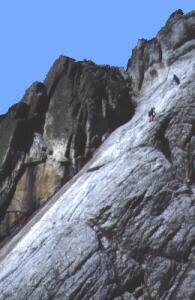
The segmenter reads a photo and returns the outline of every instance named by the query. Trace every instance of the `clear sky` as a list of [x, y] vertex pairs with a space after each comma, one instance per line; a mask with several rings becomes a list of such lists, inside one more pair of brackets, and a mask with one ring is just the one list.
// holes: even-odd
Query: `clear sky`
[[108, 64], [116, 66], [126, 66], [132, 50], [136, 46], [138, 38], [144, 38], [149, 39], [155, 36], [156, 34], [165, 23], [171, 13], [177, 9], [181, 8], [185, 14], [195, 9], [195, 0], [160, 0], [0, 0], [0, 65], [0, 114], [6, 112], [9, 106], [19, 101], [28, 87], [35, 81], [42, 81], [55, 59], [61, 54], [67, 55], [77, 60], [90, 59], [99, 64]]

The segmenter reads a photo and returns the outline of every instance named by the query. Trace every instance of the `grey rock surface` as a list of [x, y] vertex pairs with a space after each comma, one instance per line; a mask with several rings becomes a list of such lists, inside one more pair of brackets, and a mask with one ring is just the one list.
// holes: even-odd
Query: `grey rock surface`
[[[152, 55], [151, 62], [143, 71], [141, 86], [139, 82], [139, 71], [132, 80], [135, 95], [136, 109], [130, 121], [116, 129], [96, 151], [90, 161], [67, 183], [51, 199], [10, 242], [1, 249], [0, 258], [1, 269], [0, 274], [0, 299], [68, 299], [113, 299], [117, 300], [136, 299], [180, 299], [191, 300], [195, 298], [195, 180], [194, 171], [195, 107], [194, 81], [195, 77], [195, 41], [194, 36], [195, 12], [185, 15], [178, 11], [170, 17], [164, 29], [157, 35], [158, 45], [161, 45], [162, 59], [159, 59], [156, 41], [150, 43], [156, 54]], [[156, 108], [156, 116], [153, 122], [148, 122], [147, 112], [152, 106]], [[174, 73], [180, 78], [180, 85], [174, 85], [172, 79]], [[170, 42], [166, 45], [166, 34], [171, 31]], [[184, 39], [185, 27], [191, 32]], [[156, 76], [151, 76], [151, 71], [155, 68]], [[53, 86], [48, 76], [47, 86]], [[135, 69], [135, 63], [130, 63], [129, 67]], [[184, 29], [183, 33], [179, 32], [183, 24]], [[146, 50], [149, 58], [150, 51]], [[132, 74], [130, 68], [127, 73]]]

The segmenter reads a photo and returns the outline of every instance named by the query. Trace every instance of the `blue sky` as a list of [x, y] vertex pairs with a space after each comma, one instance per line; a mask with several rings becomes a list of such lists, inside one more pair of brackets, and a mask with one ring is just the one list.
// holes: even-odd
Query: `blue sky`
[[181, 8], [186, 14], [195, 8], [195, 0], [189, 0], [83, 0], [1, 0], [0, 7], [0, 33], [1, 43], [0, 50], [0, 114], [5, 113], [11, 104], [19, 101], [28, 87], [35, 81], [43, 81], [47, 72], [56, 58], [61, 54], [69, 56], [78, 60], [86, 59], [90, 59], [99, 64], [109, 64], [117, 66], [126, 66], [132, 50], [136, 45], [138, 38], [144, 38], [149, 39], [155, 36], [156, 34], [165, 23], [170, 14], [177, 9]]

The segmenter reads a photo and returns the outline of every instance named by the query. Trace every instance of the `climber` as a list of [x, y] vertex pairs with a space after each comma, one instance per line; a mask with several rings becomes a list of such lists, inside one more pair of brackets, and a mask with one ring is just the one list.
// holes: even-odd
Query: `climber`
[[179, 85], [180, 83], [180, 81], [178, 77], [174, 74], [173, 77], [173, 84], [175, 85]]
[[185, 180], [186, 185], [189, 191], [189, 193], [193, 193], [192, 188], [192, 182], [190, 178], [188, 177], [186, 177]]
[[153, 106], [148, 113], [149, 118], [149, 122], [153, 121], [155, 116], [155, 109]]
[[23, 226], [27, 223], [28, 219], [27, 215], [25, 214], [21, 215], [21, 216], [19, 220], [19, 224], [22, 226]]

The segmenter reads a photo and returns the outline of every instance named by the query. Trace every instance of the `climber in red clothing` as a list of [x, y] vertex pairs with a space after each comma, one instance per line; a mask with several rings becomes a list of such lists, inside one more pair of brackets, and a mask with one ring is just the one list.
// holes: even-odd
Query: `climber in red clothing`
[[23, 226], [27, 223], [28, 218], [25, 214], [21, 216], [19, 220], [19, 224]]

